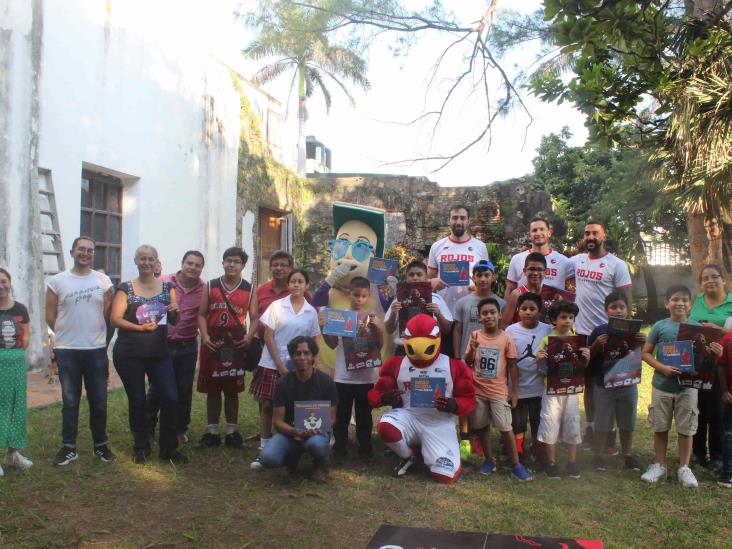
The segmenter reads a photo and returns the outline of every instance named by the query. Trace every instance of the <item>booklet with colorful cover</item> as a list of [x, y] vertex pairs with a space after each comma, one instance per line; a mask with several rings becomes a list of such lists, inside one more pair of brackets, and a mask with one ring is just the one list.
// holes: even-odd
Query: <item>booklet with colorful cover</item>
[[575, 294], [566, 290], [547, 285], [542, 285], [540, 292], [540, 295], [542, 302], [541, 321], [546, 323], [551, 324], [548, 316], [548, 312], [550, 308], [555, 301], [564, 300], [572, 302], [575, 302]]
[[679, 327], [679, 340], [688, 340], [693, 342], [694, 348], [694, 368], [697, 375], [693, 376], [686, 374], [678, 376], [679, 384], [685, 387], [691, 387], [707, 391], [711, 390], [716, 379], [717, 358], [711, 350], [709, 345], [713, 342], [719, 343], [723, 335], [722, 331], [716, 328], [682, 323]]
[[159, 325], [163, 325], [167, 324], [167, 305], [164, 304], [158, 301], [147, 301], [138, 306], [135, 312], [137, 322], [142, 325], [151, 322], [157, 323]]
[[410, 393], [410, 408], [433, 408], [435, 399], [445, 395], [446, 382], [444, 377], [439, 377], [420, 376], [411, 378]]
[[675, 368], [685, 374], [695, 374], [694, 361], [694, 353], [693, 342], [689, 340], [684, 341], [662, 342], [658, 344], [657, 360], [664, 364]]
[[294, 417], [293, 426], [297, 431], [306, 430], [319, 430], [327, 434], [331, 429], [331, 402], [327, 400], [323, 401], [294, 401]]
[[581, 335], [572, 336], [549, 336], [547, 347], [547, 389], [546, 394], [551, 395], [574, 394], [584, 392], [585, 372], [586, 365], [579, 349], [586, 346], [586, 337]]
[[614, 317], [608, 317], [608, 335], [619, 334], [636, 333], [640, 331], [644, 320], [637, 319]]
[[406, 324], [410, 319], [418, 314], [427, 313], [426, 305], [432, 301], [432, 294], [430, 282], [400, 282], [397, 286], [397, 290], [396, 299], [400, 302], [402, 307], [399, 312], [399, 336], [403, 336]]
[[439, 263], [439, 278], [441, 279], [450, 286], [469, 286], [470, 282], [470, 265], [469, 261], [443, 261]]
[[382, 284], [386, 282], [387, 277], [396, 275], [398, 267], [398, 261], [396, 260], [374, 257], [372, 257], [369, 262], [367, 277], [369, 281], [375, 284]]
[[349, 371], [378, 367], [382, 366], [381, 351], [379, 344], [380, 334], [372, 322], [368, 313], [360, 313], [358, 316], [357, 336], [353, 337], [342, 338], [346, 368]]
[[642, 324], [643, 320], [614, 317], [608, 317], [608, 339], [603, 348], [603, 376], [604, 387], [609, 389], [639, 384], [641, 380], [642, 364], [641, 354], [642, 350], [642, 345], [638, 338], [637, 334]]
[[358, 313], [355, 311], [331, 308], [325, 308], [323, 313], [326, 319], [326, 323], [323, 328], [323, 334], [332, 336], [351, 337], [355, 337], [357, 332], [358, 324]]

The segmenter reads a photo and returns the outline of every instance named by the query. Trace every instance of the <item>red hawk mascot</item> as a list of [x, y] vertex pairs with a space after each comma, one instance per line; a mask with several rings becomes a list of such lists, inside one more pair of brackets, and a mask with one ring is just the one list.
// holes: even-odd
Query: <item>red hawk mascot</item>
[[453, 415], [470, 415], [476, 404], [475, 392], [472, 372], [464, 362], [440, 353], [441, 339], [437, 319], [425, 314], [420, 314], [407, 321], [404, 339], [404, 346], [407, 356], [389, 358], [380, 369], [379, 378], [373, 389], [369, 392], [369, 401], [373, 408], [391, 404], [394, 408], [382, 416], [377, 427], [378, 434], [388, 447], [400, 457], [401, 461], [394, 472], [402, 477], [416, 460], [412, 447], [421, 446], [422, 459], [434, 478], [441, 483], [454, 483], [459, 476], [461, 464], [458, 441]]

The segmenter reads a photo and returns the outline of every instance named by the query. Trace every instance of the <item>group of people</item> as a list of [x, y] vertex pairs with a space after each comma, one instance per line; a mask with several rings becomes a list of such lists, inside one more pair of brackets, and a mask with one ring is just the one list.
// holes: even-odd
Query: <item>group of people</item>
[[[205, 282], [200, 278], [206, 261], [200, 251], [187, 250], [176, 273], [161, 276], [157, 249], [143, 244], [134, 253], [138, 276], [115, 287], [107, 275], [93, 269], [95, 242], [85, 235], [73, 240], [72, 268], [49, 279], [46, 294], [46, 320], [54, 335], [54, 349], [62, 392], [62, 444], [52, 463], [62, 467], [78, 459], [77, 436], [82, 383], [87, 392], [94, 457], [114, 461], [107, 435], [108, 348], [112, 330], [117, 330], [111, 357], [126, 391], [135, 464], [151, 459], [151, 441], [157, 428], [159, 459], [183, 464], [190, 458], [178, 448], [188, 443], [193, 387], [206, 395], [207, 426], [194, 448], [205, 449], [222, 445], [221, 412], [225, 420], [224, 445], [235, 448], [247, 447], [238, 427], [240, 393], [245, 390], [246, 371], [254, 372], [248, 390], [259, 405], [259, 451], [250, 468], [296, 467], [301, 454], [312, 456], [315, 480], [325, 479], [330, 461], [347, 457], [349, 424], [355, 418], [356, 449], [364, 464], [374, 461], [372, 409], [388, 406], [375, 429], [387, 448], [400, 459], [394, 472], [402, 477], [419, 457], [439, 482], [455, 482], [465, 461], [474, 453], [484, 456], [479, 472], [488, 475], [497, 469], [490, 428], [497, 430], [513, 476], [526, 482], [541, 470], [551, 479], [581, 477], [578, 446], [592, 450], [592, 469], [606, 471], [606, 455], [614, 454], [617, 429], [624, 468], [640, 472], [640, 464], [632, 452], [638, 401], [637, 385], [606, 389], [602, 379], [603, 347], [608, 339], [608, 317], [630, 318], [632, 282], [625, 262], [606, 250], [604, 225], [590, 220], [584, 229], [583, 252], [569, 258], [552, 249], [550, 222], [538, 217], [529, 222], [529, 248], [511, 258], [503, 297], [494, 294], [496, 278], [485, 244], [470, 233], [470, 208], [458, 204], [449, 210], [449, 235], [432, 244], [427, 263], [414, 259], [401, 274], [404, 281], [429, 283], [432, 294], [423, 311], [400, 327], [400, 311], [407, 306], [396, 298], [393, 281], [379, 287], [362, 276], [348, 277], [351, 266], [339, 261], [376, 249], [368, 236], [337, 235], [336, 266], [310, 296], [308, 273], [295, 267], [292, 255], [280, 250], [269, 257], [270, 279], [255, 288], [242, 277], [248, 254], [236, 246], [223, 252], [223, 275]], [[679, 451], [678, 481], [684, 486], [698, 486], [691, 465], [706, 465], [720, 472], [719, 485], [732, 488], [732, 358], [728, 348], [732, 338], [732, 302], [721, 268], [710, 264], [702, 269], [698, 296], [682, 284], [668, 287], [664, 304], [670, 316], [654, 324], [647, 336], [638, 333], [643, 358], [654, 370], [649, 420], [654, 433], [655, 460], [640, 478], [653, 483], [667, 476], [666, 453], [672, 421], [676, 423]], [[5, 467], [27, 469], [33, 464], [18, 451], [26, 446], [25, 348], [28, 343], [28, 311], [12, 297], [11, 274], [0, 268], [0, 447], [7, 447]], [[680, 385], [679, 371], [657, 359], [658, 346], [677, 340], [681, 323], [710, 325], [724, 334], [720, 342], [709, 345], [719, 362], [717, 378], [710, 391]], [[585, 430], [582, 436], [578, 394], [548, 394], [545, 377], [549, 336], [586, 335], [578, 357], [586, 367], [584, 387]], [[329, 291], [340, 287], [358, 318], [355, 338], [324, 334]], [[296, 406], [303, 402], [329, 402], [329, 430], [295, 424]], [[469, 262], [470, 285], [451, 286], [439, 277], [440, 262]], [[574, 291], [574, 300], [558, 299], [546, 310], [540, 293], [543, 285]], [[428, 405], [416, 401], [414, 386], [429, 390], [434, 377], [444, 380]], [[319, 367], [321, 352], [334, 352], [335, 366], [332, 377]], [[560, 469], [555, 448], [560, 441], [567, 446], [567, 463]]]

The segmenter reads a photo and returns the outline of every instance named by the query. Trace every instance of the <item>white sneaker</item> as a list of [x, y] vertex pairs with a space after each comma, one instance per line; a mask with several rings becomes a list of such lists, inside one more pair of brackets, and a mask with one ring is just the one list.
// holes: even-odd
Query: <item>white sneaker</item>
[[259, 470], [263, 468], [259, 455], [250, 463], [250, 469], [253, 470]]
[[667, 468], [663, 466], [658, 463], [652, 463], [648, 468], [646, 472], [641, 476], [641, 480], [650, 483], [655, 483], [662, 479], [665, 479], [667, 476]]
[[5, 465], [9, 467], [14, 467], [20, 470], [25, 470], [30, 468], [33, 464], [33, 462], [21, 455], [19, 451], [14, 451], [14, 452], [7, 454], [5, 460]]
[[0, 466], [0, 477], [4, 476], [4, 472], [2, 466]]
[[682, 466], [678, 468], [677, 474], [678, 480], [681, 485], [686, 488], [698, 488], [698, 483], [691, 469], [687, 466]]

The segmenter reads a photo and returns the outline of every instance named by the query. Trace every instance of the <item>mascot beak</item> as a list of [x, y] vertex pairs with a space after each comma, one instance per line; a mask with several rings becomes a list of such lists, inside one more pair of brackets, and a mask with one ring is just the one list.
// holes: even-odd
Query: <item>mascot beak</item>
[[426, 317], [424, 320], [420, 319], [413, 323], [417, 317], [414, 317], [407, 325], [404, 336], [404, 348], [407, 355], [411, 362], [416, 366], [428, 366], [436, 359], [440, 352], [441, 344], [441, 339], [439, 327], [434, 319], [426, 315], [417, 315], [420, 317]]

